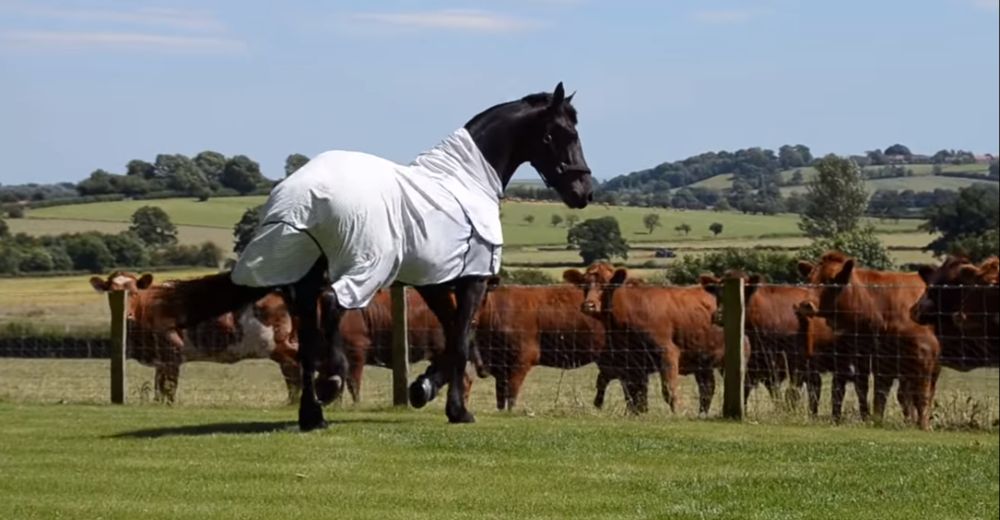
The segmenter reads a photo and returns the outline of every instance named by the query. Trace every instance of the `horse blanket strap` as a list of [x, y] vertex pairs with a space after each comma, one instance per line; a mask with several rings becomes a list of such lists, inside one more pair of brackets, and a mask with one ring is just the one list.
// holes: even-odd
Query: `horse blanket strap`
[[257, 287], [284, 286], [302, 279], [321, 254], [327, 257], [329, 278], [339, 303], [346, 308], [365, 307], [378, 290], [396, 281], [415, 286], [439, 284], [464, 276], [489, 276], [498, 274], [503, 241], [499, 213], [501, 182], [464, 127], [405, 166], [363, 152], [331, 151], [320, 154], [275, 187], [263, 209], [263, 223], [238, 260], [231, 277], [236, 284]]

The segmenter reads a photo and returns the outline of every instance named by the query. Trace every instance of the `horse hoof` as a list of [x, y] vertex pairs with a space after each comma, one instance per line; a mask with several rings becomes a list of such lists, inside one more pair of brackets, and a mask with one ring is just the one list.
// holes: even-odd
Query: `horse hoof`
[[343, 379], [339, 376], [333, 376], [327, 379], [320, 379], [315, 382], [315, 392], [318, 400], [324, 405], [328, 404], [339, 399], [343, 392], [344, 388]]
[[435, 398], [437, 391], [432, 381], [428, 378], [424, 376], [420, 376], [409, 386], [409, 397], [411, 405], [415, 408], [423, 408], [427, 403]]
[[323, 413], [319, 403], [313, 403], [309, 405], [300, 406], [298, 423], [301, 431], [306, 432], [318, 429], [325, 429], [328, 425], [323, 416]]
[[466, 410], [464, 410], [456, 414], [447, 413], [449, 422], [453, 424], [467, 424], [476, 423], [475, 418], [473, 414]]

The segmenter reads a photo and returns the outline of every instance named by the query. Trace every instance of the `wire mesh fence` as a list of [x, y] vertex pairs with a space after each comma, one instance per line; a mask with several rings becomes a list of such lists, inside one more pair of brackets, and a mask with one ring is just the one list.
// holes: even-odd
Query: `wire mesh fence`
[[[789, 422], [838, 419], [850, 423], [883, 416], [888, 423], [918, 422], [923, 412], [932, 426], [946, 428], [995, 428], [1000, 413], [996, 289], [942, 286], [925, 292], [922, 285], [778, 285], [747, 283], [744, 297], [745, 410], [749, 419]], [[473, 326], [473, 361], [468, 368], [473, 410], [499, 409], [531, 414], [647, 414], [661, 418], [721, 415], [725, 346], [719, 285], [709, 282], [702, 286], [669, 287], [638, 283], [501, 286], [489, 291]], [[180, 406], [284, 406], [295, 398], [298, 378], [295, 331], [280, 296], [184, 331], [145, 330], [139, 323], [142, 289], [136, 289], [128, 311], [126, 400], [131, 403], [169, 403]], [[107, 403], [109, 398], [109, 313], [106, 299], [92, 291], [83, 298], [33, 292], [5, 294], [0, 319], [0, 399], [11, 401]], [[349, 391], [337, 406], [383, 407], [392, 404], [392, 312], [389, 291], [382, 291], [365, 311], [349, 311], [339, 327], [351, 366]], [[406, 295], [411, 378], [423, 371], [429, 360], [444, 350], [444, 333], [431, 312], [412, 289]], [[444, 407], [440, 398], [430, 409]]]

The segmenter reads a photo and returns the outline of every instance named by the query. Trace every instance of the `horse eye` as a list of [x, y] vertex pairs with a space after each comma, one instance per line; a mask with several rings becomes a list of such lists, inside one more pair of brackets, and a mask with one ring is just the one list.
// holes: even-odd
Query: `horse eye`
[[552, 135], [551, 133], [547, 133], [543, 138], [542, 142], [545, 144], [550, 144], [552, 141]]

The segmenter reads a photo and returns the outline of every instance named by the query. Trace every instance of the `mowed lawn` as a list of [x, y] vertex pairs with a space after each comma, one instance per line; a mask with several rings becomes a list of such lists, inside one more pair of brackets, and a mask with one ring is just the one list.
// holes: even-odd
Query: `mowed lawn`
[[997, 518], [1000, 453], [996, 434], [941, 433], [863, 428], [737, 424], [720, 421], [664, 421], [654, 418], [536, 417], [520, 414], [483, 414], [475, 425], [449, 426], [439, 412], [376, 410], [345, 411], [329, 414], [335, 423], [328, 430], [302, 434], [295, 430], [293, 408], [231, 409], [143, 406], [0, 404], [0, 519], [308, 518], [435, 519], [448, 518], [674, 518], [679, 519], [868, 518], [890, 519], [939, 518]]
[[[613, 215], [619, 221], [624, 237], [631, 242], [687, 242], [710, 241], [722, 245], [731, 239], [800, 235], [797, 215], [786, 214], [769, 216], [759, 215], [745, 215], [733, 212], [689, 211], [666, 209], [592, 205], [582, 210], [571, 210], [560, 204], [511, 201], [502, 204], [502, 218], [506, 246], [553, 244], [565, 244], [567, 235], [565, 224], [554, 226], [550, 223], [554, 214], [564, 218], [574, 214], [581, 220]], [[192, 199], [171, 199], [147, 201], [123, 201], [52, 207], [28, 211], [26, 223], [44, 219], [109, 222], [127, 222], [134, 211], [145, 204], [159, 206], [170, 215], [173, 222], [178, 225], [226, 229], [228, 234], [246, 209], [263, 203], [264, 197], [214, 198], [202, 203]], [[875, 221], [876, 228], [885, 233], [916, 231], [919, 221], [883, 222]], [[643, 224], [643, 217], [651, 212], [660, 215], [661, 226], [649, 233]], [[716, 237], [708, 228], [715, 221], [724, 225], [723, 233]], [[681, 224], [688, 224], [692, 229], [689, 234], [678, 233], [674, 228]]]

